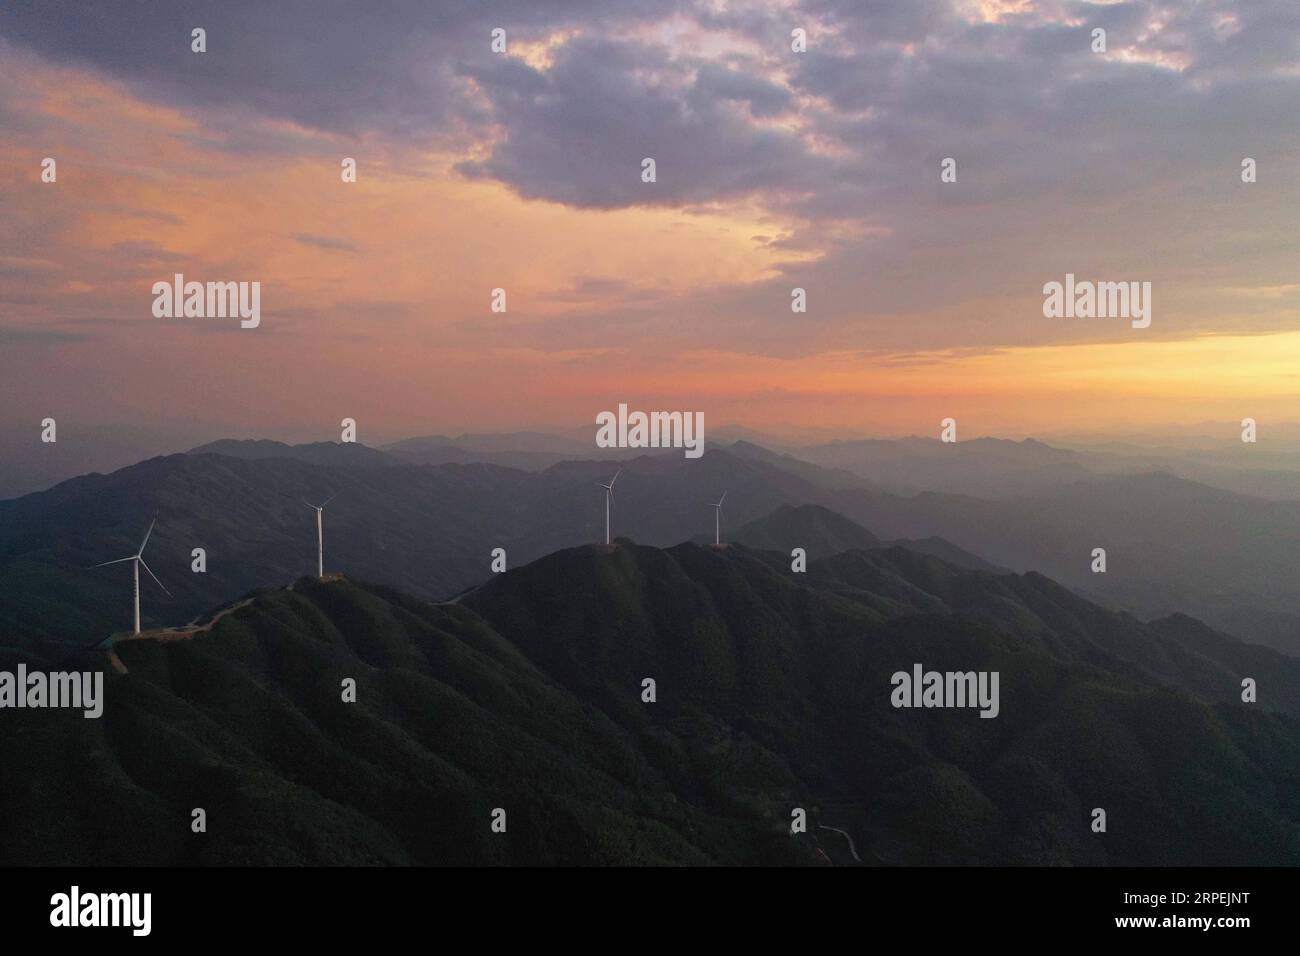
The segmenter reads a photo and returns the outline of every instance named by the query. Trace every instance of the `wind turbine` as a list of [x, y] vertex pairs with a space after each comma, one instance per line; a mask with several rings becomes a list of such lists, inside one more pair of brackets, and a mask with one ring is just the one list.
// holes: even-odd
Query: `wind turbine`
[[324, 507], [330, 503], [337, 495], [337, 493], [318, 506], [310, 503], [303, 499], [303, 503], [316, 511], [316, 524], [318, 536], [318, 578], [323, 580], [323, 540], [322, 515]]
[[715, 546], [720, 546], [720, 519], [723, 501], [725, 500], [726, 491], [724, 491], [717, 504], [711, 503], [710, 506], [716, 508], [715, 523]]
[[151, 523], [137, 552], [131, 556], [102, 563], [94, 566], [96, 568], [127, 561], [134, 561], [133, 570], [134, 582], [133, 586], [134, 596], [134, 633], [139, 635], [141, 631], [140, 618], [140, 594], [139, 569], [141, 565], [169, 597], [170, 593], [158, 580], [142, 557], [143, 552], [156, 521], [156, 517]]
[[606, 545], [610, 544], [610, 514], [611, 504], [614, 498], [613, 491], [613, 486], [617, 478], [621, 473], [621, 467], [608, 484], [598, 483], [601, 487], [605, 488], [607, 493], [605, 502], [606, 520]]

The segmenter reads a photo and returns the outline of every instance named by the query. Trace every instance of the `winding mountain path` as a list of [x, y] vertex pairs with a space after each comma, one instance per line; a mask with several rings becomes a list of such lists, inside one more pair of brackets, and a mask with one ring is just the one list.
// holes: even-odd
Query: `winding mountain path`
[[862, 862], [858, 854], [853, 840], [850, 834], [843, 830], [838, 828], [818, 824], [818, 828], [835, 832], [842, 834], [848, 843], [851, 855], [856, 862]]
[[134, 640], [153, 640], [166, 641], [187, 640], [198, 634], [209, 632], [222, 618], [243, 608], [252, 603], [253, 598], [246, 598], [219, 611], [205, 624], [200, 626], [188, 625], [181, 627], [157, 629], [112, 636], [109, 651], [109, 657], [114, 669], [121, 673], [128, 673], [127, 668], [113, 649], [117, 644]]

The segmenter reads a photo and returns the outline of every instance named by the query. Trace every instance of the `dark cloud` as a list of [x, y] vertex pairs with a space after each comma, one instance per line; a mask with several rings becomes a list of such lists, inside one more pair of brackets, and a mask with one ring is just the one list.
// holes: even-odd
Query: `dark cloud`
[[[685, 205], [719, 200], [759, 191], [794, 192], [811, 190], [829, 166], [792, 132], [754, 124], [736, 101], [742, 99], [766, 115], [785, 103], [770, 84], [720, 68], [697, 69], [691, 62], [674, 60], [659, 46], [631, 41], [584, 37], [570, 41], [557, 51], [554, 63], [544, 73], [517, 61], [462, 67], [493, 104], [493, 121], [506, 132], [486, 159], [463, 162], [457, 168], [467, 176], [496, 178], [507, 183], [526, 198], [544, 199], [575, 206], [608, 208], [635, 205]], [[641, 182], [641, 163], [646, 156], [656, 160], [656, 183]]]
[[830, 22], [843, 31], [854, 43], [916, 43], [943, 32], [955, 22], [958, 5], [950, 0], [872, 0], [868, 4], [858, 0], [804, 0], [799, 7], [800, 11]]
[[[490, 29], [500, 26], [519, 39], [537, 36], [540, 31], [572, 23], [589, 26], [666, 13], [665, 4], [656, 0], [519, 0], [485, 3], [474, 0], [387, 0], [379, 6], [350, 0], [170, 0], [160, 3], [137, 0], [102, 0], [88, 5], [77, 0], [8, 0], [0, 6], [0, 36], [57, 61], [90, 64], [132, 84], [142, 95], [182, 107], [243, 107], [311, 128], [352, 135], [373, 130], [413, 137], [428, 136], [451, 115], [455, 90], [449, 62], [475, 48], [487, 59]], [[206, 30], [207, 53], [191, 52], [191, 30], [197, 26]]]
[[697, 64], [695, 80], [690, 89], [690, 104], [697, 110], [711, 110], [719, 100], [745, 103], [753, 116], [766, 118], [779, 115], [790, 110], [793, 100], [788, 89], [763, 77], [740, 69], [707, 62]]

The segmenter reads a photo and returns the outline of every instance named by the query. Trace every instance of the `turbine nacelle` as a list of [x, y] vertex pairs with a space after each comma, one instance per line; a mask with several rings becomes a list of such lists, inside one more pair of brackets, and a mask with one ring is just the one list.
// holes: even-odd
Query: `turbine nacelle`
[[597, 482], [598, 486], [605, 488], [611, 498], [614, 498], [613, 487], [618, 477], [621, 473], [622, 469], [619, 469], [608, 484]]

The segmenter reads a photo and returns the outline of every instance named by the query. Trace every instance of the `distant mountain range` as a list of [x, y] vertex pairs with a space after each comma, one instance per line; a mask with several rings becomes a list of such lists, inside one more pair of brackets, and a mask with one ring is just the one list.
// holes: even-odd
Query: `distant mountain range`
[[434, 436], [408, 439], [385, 446], [384, 450], [396, 458], [407, 463], [436, 465], [450, 463], [470, 463], [481, 462], [532, 471], [542, 470], [565, 460], [576, 459], [606, 458], [610, 460], [637, 456], [638, 452], [625, 449], [600, 449], [594, 444], [594, 433], [584, 439], [577, 436], [535, 432], [518, 432], [498, 434], [464, 434], [456, 437]]
[[[1162, 472], [1239, 493], [1278, 500], [1300, 500], [1300, 423], [1262, 422], [1257, 443], [1242, 443], [1235, 423], [1209, 423], [1186, 430], [1171, 428], [1135, 439], [1069, 436], [1048, 442], [977, 437], [949, 444], [927, 437], [850, 439], [828, 438], [826, 430], [788, 429], [777, 437], [737, 425], [708, 426], [705, 437], [710, 448], [747, 446], [773, 458], [784, 458], [788, 468], [812, 464], [849, 473], [882, 489], [906, 495], [926, 491], [993, 497], [1037, 494], [1066, 484], [1096, 477]], [[96, 471], [113, 470], [154, 455], [187, 448], [176, 435], [123, 427], [95, 428], [62, 421], [57, 444], [44, 444], [33, 427], [1, 427], [0, 500], [48, 488], [61, 480]], [[565, 460], [612, 460], [637, 457], [637, 450], [597, 448], [594, 424], [577, 427], [412, 437], [373, 448], [407, 464], [488, 463], [537, 472]], [[242, 457], [300, 457], [310, 460], [330, 443], [293, 445], [278, 441], [221, 439], [193, 450]]]
[[[871, 550], [886, 544], [861, 526], [826, 508], [815, 505], [784, 505], [770, 514], [747, 524], [733, 533], [730, 539], [757, 549], [788, 552], [801, 547], [808, 558], [821, 558], [852, 550]], [[922, 539], [897, 539], [888, 543], [916, 553], [939, 557], [961, 569], [1010, 573], [938, 536]], [[709, 543], [708, 535], [697, 536], [697, 543]]]
[[949, 444], [935, 439], [912, 437], [906, 439], [842, 441], [801, 448], [795, 453], [801, 460], [870, 477], [888, 490], [903, 493], [922, 491], [956, 492], [981, 497], [1000, 497], [1033, 492], [1090, 477], [1093, 472], [1084, 453], [1054, 448], [1029, 438], [1021, 442], [983, 437]]
[[307, 462], [319, 465], [340, 467], [355, 466], [383, 466], [400, 464], [398, 460], [383, 451], [358, 443], [318, 442], [293, 445], [271, 440], [242, 440], [222, 439], [189, 450], [188, 455], [215, 455], [256, 461], [281, 458]]
[[[675, 452], [620, 461], [568, 460], [534, 471], [482, 463], [415, 466], [393, 452], [333, 443], [293, 446], [263, 442], [220, 442], [190, 454], [151, 459], [107, 475], [85, 475], [44, 492], [0, 502], [0, 614], [11, 641], [114, 630], [129, 618], [129, 576], [119, 568], [84, 570], [92, 564], [131, 553], [153, 516], [159, 516], [149, 562], [174, 594], [171, 599], [144, 583], [144, 614], [153, 623], [176, 624], [269, 580], [287, 580], [314, 567], [314, 517], [302, 503], [339, 495], [325, 512], [326, 565], [433, 599], [458, 593], [486, 579], [493, 549], [505, 548], [510, 567], [565, 547], [603, 540], [603, 483], [621, 466], [613, 534], [658, 547], [711, 536], [713, 513], [707, 505], [725, 491], [723, 539], [831, 553], [848, 545], [896, 541], [969, 567], [1036, 570], [1113, 607], [1151, 618], [1183, 612], [1240, 638], [1300, 654], [1300, 502], [1266, 500], [1215, 489], [1166, 474], [1094, 476], [1025, 495], [991, 498], [939, 493], [896, 494], [846, 469], [827, 468], [743, 441], [690, 460]], [[786, 507], [817, 507], [783, 529], [776, 518], [752, 529], [745, 526]], [[207, 551], [207, 573], [190, 572], [195, 547]], [[1092, 573], [1092, 551], [1106, 548], [1107, 572]], [[1009, 457], [1038, 455], [1027, 442]]]
[[[1108, 604], [1149, 618], [1182, 611], [1246, 639], [1300, 654], [1300, 531], [1300, 502], [1266, 500], [1215, 489], [1160, 473], [1092, 479], [1029, 496], [992, 500], [963, 495], [859, 496], [839, 509], [883, 536], [908, 537], [941, 536], [994, 562], [1018, 571], [1037, 570]], [[1106, 573], [1092, 572], [1094, 548], [1106, 549]]]
[[[191, 453], [149, 460], [108, 475], [87, 475], [40, 493], [0, 503], [0, 569], [15, 586], [0, 593], [0, 614], [14, 639], [117, 629], [129, 604], [129, 578], [120, 568], [88, 569], [99, 562], [133, 552], [153, 516], [159, 516], [148, 559], [174, 596], [166, 597], [145, 581], [143, 605], [149, 623], [176, 624], [269, 580], [286, 580], [315, 566], [315, 514], [304, 504], [336, 496], [324, 514], [326, 565], [435, 599], [452, 595], [486, 579], [494, 548], [505, 548], [511, 565], [531, 560], [560, 548], [603, 539], [603, 491], [597, 486], [621, 466], [614, 531], [654, 545], [675, 545], [714, 523], [707, 503], [729, 488], [735, 501], [723, 519], [727, 527], [764, 515], [785, 502], [834, 499], [834, 492], [757, 458], [712, 451], [696, 462], [679, 455], [640, 456], [620, 465], [590, 461], [563, 462], [537, 473], [484, 464], [409, 465], [382, 451], [351, 445], [282, 446], [256, 443], [220, 443]], [[207, 572], [190, 571], [195, 547], [206, 549]]]
[[985, 437], [949, 443], [930, 438], [843, 440], [791, 449], [790, 454], [804, 461], [844, 470], [873, 481], [886, 490], [904, 494], [928, 491], [998, 499], [1045, 494], [1084, 481], [1161, 472], [1236, 493], [1287, 501], [1300, 501], [1300, 442], [1286, 429], [1283, 439], [1252, 445], [1235, 440], [1236, 430], [1228, 429], [1234, 441], [1221, 440], [1199, 448], [1155, 447], [1116, 443], [1059, 447], [1030, 438], [1019, 441]]
[[[1293, 865], [1300, 863], [1300, 662], [1224, 637], [1184, 617], [1143, 624], [1085, 601], [1040, 575], [1010, 576], [968, 570], [899, 547], [841, 552], [793, 574], [785, 553], [684, 544], [664, 550], [625, 543], [562, 550], [492, 578], [455, 603], [437, 604], [348, 579], [263, 589], [191, 640], [127, 640], [114, 645], [125, 674], [109, 669], [104, 719], [93, 724], [65, 711], [9, 711], [0, 741], [0, 819], [24, 821], [0, 845], [0, 862], [83, 864], [702, 864], [864, 864]], [[968, 709], [899, 709], [890, 705], [893, 672], [929, 669], [1000, 673], [1000, 710], [993, 720]], [[105, 667], [104, 654], [61, 646], [45, 663]], [[1241, 678], [1259, 679], [1260, 703], [1241, 703]], [[796, 807], [808, 812], [808, 833], [789, 832]], [[357, 680], [357, 703], [341, 702], [343, 679]], [[207, 813], [206, 834], [189, 830], [194, 807]], [[1106, 833], [1091, 831], [1094, 807], [1106, 811]], [[489, 829], [496, 808], [506, 811], [506, 833]], [[647, 677], [655, 682], [655, 702], [644, 701]], [[0, 648], [0, 668], [21, 656]]]

